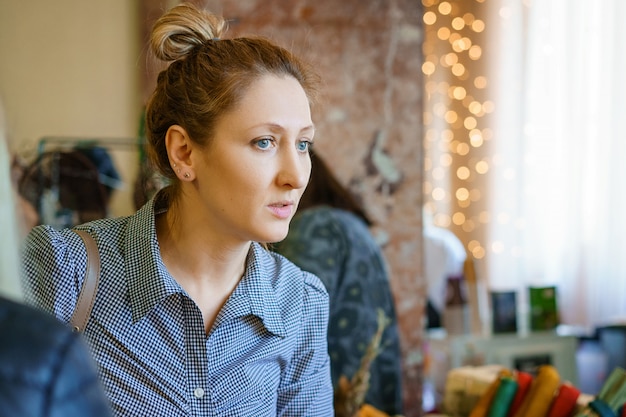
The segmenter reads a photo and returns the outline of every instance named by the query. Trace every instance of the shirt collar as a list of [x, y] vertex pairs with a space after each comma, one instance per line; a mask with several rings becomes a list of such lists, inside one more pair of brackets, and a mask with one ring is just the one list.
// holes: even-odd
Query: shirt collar
[[276, 284], [280, 282], [276, 268], [276, 262], [273, 256], [258, 243], [253, 242], [248, 256], [246, 270], [244, 275], [241, 281], [233, 293], [231, 299], [235, 300], [241, 297], [245, 297], [248, 301], [250, 313], [260, 318], [263, 322], [267, 330], [278, 336], [283, 337], [286, 335], [285, 324], [281, 312], [278, 291]]
[[156, 235], [155, 215], [167, 209], [167, 202], [161, 197], [163, 193], [158, 193], [130, 218], [126, 238], [125, 247], [127, 251], [125, 258], [131, 310], [134, 322], [139, 321], [162, 300], [169, 295], [182, 292], [180, 285], [170, 276], [161, 260], [159, 245]]
[[[133, 322], [139, 321], [161, 301], [172, 294], [185, 294], [184, 289], [171, 277], [161, 259], [159, 245], [156, 235], [155, 216], [167, 210], [168, 204], [164, 193], [159, 192], [130, 218], [125, 245], [128, 250], [126, 254], [126, 266], [130, 303], [132, 311]], [[246, 269], [244, 275], [228, 301], [226, 316], [240, 316], [252, 314], [260, 318], [267, 330], [278, 336], [284, 337], [286, 333], [284, 321], [281, 312], [276, 288], [277, 276], [275, 260], [259, 243], [252, 243], [248, 256]]]

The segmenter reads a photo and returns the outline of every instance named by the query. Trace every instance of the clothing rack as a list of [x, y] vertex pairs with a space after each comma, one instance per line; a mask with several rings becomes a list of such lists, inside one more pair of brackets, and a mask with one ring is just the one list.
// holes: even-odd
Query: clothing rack
[[88, 137], [55, 136], [54, 136], [44, 136], [38, 141], [37, 152], [40, 156], [45, 150], [47, 145], [57, 145], [63, 147], [84, 147], [86, 148], [96, 146], [107, 148], [112, 147], [142, 147], [145, 143], [145, 138], [141, 137], [136, 137], [132, 138], [128, 137], [112, 137], [108, 138]]
[[[20, 190], [37, 210], [42, 221], [59, 227], [69, 227], [92, 219], [106, 217], [109, 213], [109, 203], [112, 190], [117, 190], [132, 202], [134, 191], [126, 186], [134, 181], [124, 178], [116, 166], [124, 167], [115, 163], [120, 151], [129, 155], [140, 167], [145, 154], [144, 147], [145, 139], [140, 137], [90, 137], [68, 136], [42, 136], [37, 143], [35, 161], [27, 168], [25, 178], [20, 185]], [[140, 154], [138, 158], [133, 156], [136, 153]]]

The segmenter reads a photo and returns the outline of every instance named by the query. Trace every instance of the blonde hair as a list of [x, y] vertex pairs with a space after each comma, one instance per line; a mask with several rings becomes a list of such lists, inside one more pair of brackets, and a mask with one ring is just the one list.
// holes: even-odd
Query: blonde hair
[[170, 166], [165, 143], [166, 132], [173, 124], [182, 126], [194, 142], [204, 146], [210, 141], [217, 121], [222, 115], [235, 107], [253, 82], [262, 76], [269, 75], [293, 77], [300, 83], [310, 102], [314, 102], [319, 83], [318, 76], [309, 65], [303, 62], [290, 52], [266, 39], [249, 37], [222, 39], [227, 27], [224, 19], [188, 3], [183, 3], [172, 8], [156, 21], [152, 29], [151, 42], [152, 52], [158, 58], [171, 64], [159, 74], [155, 90], [147, 105], [146, 112], [146, 130], [148, 141], [148, 152], [154, 165], [164, 177], [168, 178], [173, 186], [177, 187], [177, 177]]
[[10, 157], [7, 143], [4, 113], [4, 109], [0, 101], [0, 219], [3, 223], [0, 229], [2, 232], [2, 239], [0, 239], [0, 295], [11, 298], [15, 300], [22, 300], [22, 294], [20, 281], [21, 271], [19, 255], [19, 250], [21, 242], [19, 237], [18, 224], [15, 208], [16, 206], [15, 191], [11, 182], [11, 175]]

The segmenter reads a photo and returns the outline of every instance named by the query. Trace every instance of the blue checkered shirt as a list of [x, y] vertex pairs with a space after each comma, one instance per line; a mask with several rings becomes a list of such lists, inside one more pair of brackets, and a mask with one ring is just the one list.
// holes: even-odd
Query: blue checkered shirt
[[[210, 334], [206, 335], [200, 310], [168, 272], [161, 260], [154, 222], [156, 205], [153, 199], [133, 216], [99, 220], [79, 227], [94, 235], [101, 258], [101, 278], [96, 301], [85, 334], [97, 363], [107, 393], [116, 416], [333, 416], [333, 395], [327, 346], [328, 296], [324, 286], [316, 276], [301, 270], [281, 256], [270, 252], [254, 242], [251, 247], [244, 276], [218, 315]], [[56, 230], [48, 226], [38, 226], [30, 233], [23, 248], [28, 301], [54, 314], [60, 321], [69, 322], [82, 284], [86, 266], [86, 251], [79, 236], [70, 230]]]

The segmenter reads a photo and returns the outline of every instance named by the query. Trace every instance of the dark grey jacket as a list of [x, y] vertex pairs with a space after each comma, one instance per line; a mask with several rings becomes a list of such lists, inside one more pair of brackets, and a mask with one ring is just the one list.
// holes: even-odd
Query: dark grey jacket
[[80, 417], [101, 417], [110, 416], [109, 402], [104, 395], [93, 360], [80, 334], [74, 333], [65, 325], [52, 316], [28, 306], [0, 297], [0, 417]]

